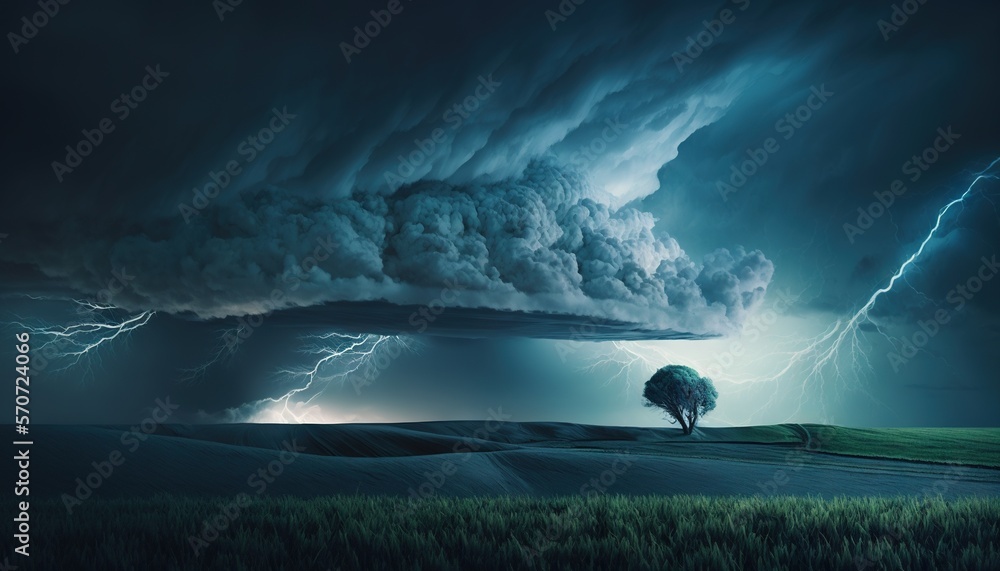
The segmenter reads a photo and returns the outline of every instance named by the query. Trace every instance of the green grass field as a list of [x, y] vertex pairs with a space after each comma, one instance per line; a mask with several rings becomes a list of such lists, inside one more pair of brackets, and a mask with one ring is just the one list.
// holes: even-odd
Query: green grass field
[[[223, 507], [234, 499], [199, 500], [177, 496], [162, 496], [145, 500], [90, 500], [68, 517], [60, 501], [33, 502], [34, 542], [30, 564], [19, 558], [19, 569], [225, 569], [229, 570], [470, 569], [1000, 569], [1000, 500], [841, 499], [830, 501], [796, 498], [620, 497], [537, 499], [517, 498], [431, 499], [410, 506], [407, 500], [384, 497], [344, 496], [310, 500], [287, 498], [256, 498], [227, 517]], [[205, 532], [204, 521], [215, 519], [218, 533]], [[196, 556], [191, 537], [204, 539]]]
[[[939, 463], [952, 463], [972, 466], [1000, 468], [1000, 428], [853, 428], [815, 424], [784, 424], [774, 425], [701, 429], [701, 438], [691, 440], [686, 443], [719, 442], [757, 444], [782, 444], [807, 443], [810, 451], [832, 454]], [[685, 443], [684, 437], [679, 436], [669, 442]]]
[[992, 428], [887, 428], [869, 429], [849, 428], [821, 425], [803, 425], [817, 441], [811, 448], [821, 452], [850, 455], [945, 463], [958, 463], [966, 465], [990, 467], [1000, 467], [1000, 429]]
[[[815, 424], [783, 424], [742, 427], [700, 428], [697, 437], [681, 436], [679, 430], [661, 444], [675, 445], [671, 448], [659, 450], [658, 443], [639, 446], [643, 453], [684, 453], [689, 445], [696, 451], [700, 443], [716, 443], [806, 445], [808, 451], [831, 454], [924, 462], [957, 464], [993, 468], [1000, 468], [1000, 428], [879, 428], [867, 429]], [[576, 447], [580, 444], [552, 442], [554, 447]]]

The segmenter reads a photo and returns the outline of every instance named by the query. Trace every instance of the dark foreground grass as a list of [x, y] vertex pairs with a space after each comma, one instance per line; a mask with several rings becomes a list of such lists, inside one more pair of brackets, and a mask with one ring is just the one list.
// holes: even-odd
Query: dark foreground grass
[[230, 498], [207, 500], [176, 496], [160, 496], [147, 500], [89, 500], [68, 516], [60, 501], [32, 501], [32, 553], [30, 561], [20, 557], [10, 559], [22, 569], [266, 570], [351, 569], [798, 569], [1000, 569], [1000, 500], [845, 499], [668, 497], [518, 498], [436, 499], [416, 502], [389, 497], [343, 496], [309, 500], [294, 498], [253, 498], [241, 508]]

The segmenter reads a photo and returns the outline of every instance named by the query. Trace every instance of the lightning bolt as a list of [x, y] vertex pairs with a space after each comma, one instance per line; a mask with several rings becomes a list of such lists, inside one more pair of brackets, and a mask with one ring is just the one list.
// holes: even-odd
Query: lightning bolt
[[590, 362], [580, 367], [581, 372], [593, 373], [599, 371], [609, 373], [605, 386], [615, 383], [623, 385], [623, 392], [630, 393], [634, 383], [640, 386], [648, 379], [650, 374], [667, 363], [688, 366], [698, 369], [704, 369], [695, 360], [685, 358], [670, 350], [670, 346], [663, 342], [623, 341], [613, 341], [601, 344], [582, 342], [595, 346], [587, 348], [591, 355]]
[[1000, 161], [999, 157], [977, 174], [963, 193], [940, 208], [934, 223], [916, 250], [905, 259], [883, 287], [876, 290], [870, 297], [849, 319], [837, 322], [825, 333], [811, 342], [803, 349], [790, 355], [787, 366], [778, 373], [778, 377], [787, 373], [797, 365], [807, 362], [806, 371], [806, 381], [801, 384], [804, 398], [807, 382], [818, 379], [822, 382], [826, 370], [832, 366], [834, 378], [841, 380], [845, 378], [841, 370], [842, 351], [847, 346], [850, 357], [847, 361], [854, 371], [873, 371], [859, 332], [862, 326], [869, 324], [885, 339], [894, 345], [893, 340], [881, 330], [876, 322], [871, 318], [870, 313], [881, 296], [893, 290], [897, 283], [924, 253], [927, 246], [941, 227], [945, 217], [956, 205], [963, 205], [980, 181], [989, 179], [996, 180], [997, 176], [988, 173]]
[[637, 375], [644, 375], [646, 370], [652, 365], [651, 358], [648, 354], [640, 350], [636, 344], [618, 341], [612, 341], [609, 348], [594, 354], [590, 363], [580, 368], [582, 372], [591, 373], [601, 370], [610, 370], [611, 374], [604, 385], [608, 385], [617, 380], [623, 381], [624, 388], [627, 393], [632, 387], [633, 380], [637, 380]]
[[[867, 350], [869, 346], [861, 333], [868, 327], [896, 347], [896, 342], [883, 331], [870, 314], [881, 297], [894, 290], [901, 282], [913, 289], [907, 280], [907, 273], [925, 253], [928, 245], [941, 229], [949, 212], [965, 203], [982, 180], [1000, 180], [997, 175], [989, 173], [1000, 161], [1000, 156], [975, 175], [963, 193], [940, 208], [932, 226], [917, 247], [899, 266], [882, 287], [875, 290], [863, 305], [848, 317], [838, 320], [802, 345], [794, 336], [771, 336], [778, 350], [748, 361], [748, 366], [768, 360], [780, 364], [770, 372], [751, 379], [735, 377], [715, 369], [718, 376], [725, 382], [744, 387], [762, 383], [773, 383], [775, 390], [770, 399], [758, 412], [768, 409], [778, 395], [778, 384], [783, 381], [798, 381], [801, 391], [798, 406], [788, 417], [788, 422], [799, 413], [806, 397], [808, 387], [817, 385], [822, 392], [829, 377], [866, 392], [860, 381], [865, 374], [874, 371]], [[703, 371], [714, 367], [696, 359], [686, 359], [678, 355], [676, 342], [662, 341], [658, 342], [614, 342], [592, 356], [588, 371], [600, 368], [611, 369], [611, 381], [619, 381], [629, 388], [635, 380], [648, 378], [649, 374], [665, 364], [683, 364]], [[819, 414], [828, 419], [825, 406]], [[848, 373], [854, 373], [852, 384]]]
[[196, 367], [181, 370], [182, 375], [180, 379], [181, 382], [190, 383], [202, 379], [210, 368], [218, 364], [228, 364], [235, 356], [239, 349], [239, 335], [243, 329], [242, 324], [238, 326], [217, 331], [218, 337], [218, 342], [210, 357], [204, 362]]
[[[127, 342], [133, 332], [146, 325], [155, 314], [153, 310], [131, 315], [112, 305], [100, 304], [85, 300], [70, 300], [75, 306], [77, 313], [82, 316], [80, 320], [69, 325], [48, 325], [20, 320], [12, 324], [43, 342], [33, 345], [33, 350], [42, 356], [41, 362], [54, 361], [65, 361], [65, 365], [53, 370], [63, 371], [78, 365], [84, 364], [84, 378], [94, 375], [93, 365], [102, 363], [102, 353], [117, 343]], [[31, 298], [43, 300], [47, 298]]]
[[326, 422], [321, 416], [317, 419], [318, 406], [309, 406], [332, 382], [339, 382], [341, 386], [350, 380], [357, 390], [374, 380], [374, 376], [392, 360], [404, 351], [415, 352], [416, 348], [412, 339], [404, 336], [387, 336], [372, 334], [347, 334], [336, 332], [330, 332], [325, 334], [304, 336], [304, 340], [308, 341], [301, 351], [314, 359], [311, 366], [279, 370], [277, 374], [298, 386], [277, 397], [270, 397], [259, 401], [257, 405], [276, 404], [278, 408], [269, 412], [284, 422], [303, 423], [313, 421]]

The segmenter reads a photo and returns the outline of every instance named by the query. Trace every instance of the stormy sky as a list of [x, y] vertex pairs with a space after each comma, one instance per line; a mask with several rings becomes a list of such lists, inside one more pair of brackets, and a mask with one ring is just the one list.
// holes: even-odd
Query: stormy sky
[[997, 425], [1000, 326], [998, 167], [998, 9], [981, 3], [806, 3], [739, 0], [700, 5], [671, 2], [512, 2], [500, 6], [402, 0], [341, 6], [206, 2], [186, 7], [72, 3], [43, 18], [29, 1], [6, 4], [8, 112], [0, 219], [0, 304], [7, 335], [30, 330], [35, 358], [34, 413], [37, 422], [130, 422], [167, 394], [180, 404], [179, 417], [191, 421], [385, 421], [481, 418], [499, 406], [515, 420], [657, 425], [664, 421], [641, 403], [641, 385], [657, 366], [687, 363], [716, 380], [720, 404], [705, 423], [828, 422], [849, 425]]

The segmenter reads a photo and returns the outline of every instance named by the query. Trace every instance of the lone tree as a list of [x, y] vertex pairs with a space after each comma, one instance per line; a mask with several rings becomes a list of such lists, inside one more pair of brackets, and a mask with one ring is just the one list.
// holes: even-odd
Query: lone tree
[[655, 372], [645, 385], [643, 395], [646, 399], [645, 406], [662, 408], [671, 418], [671, 423], [679, 423], [685, 435], [691, 434], [698, 419], [715, 408], [718, 394], [711, 380], [701, 376], [689, 366], [668, 365]]

